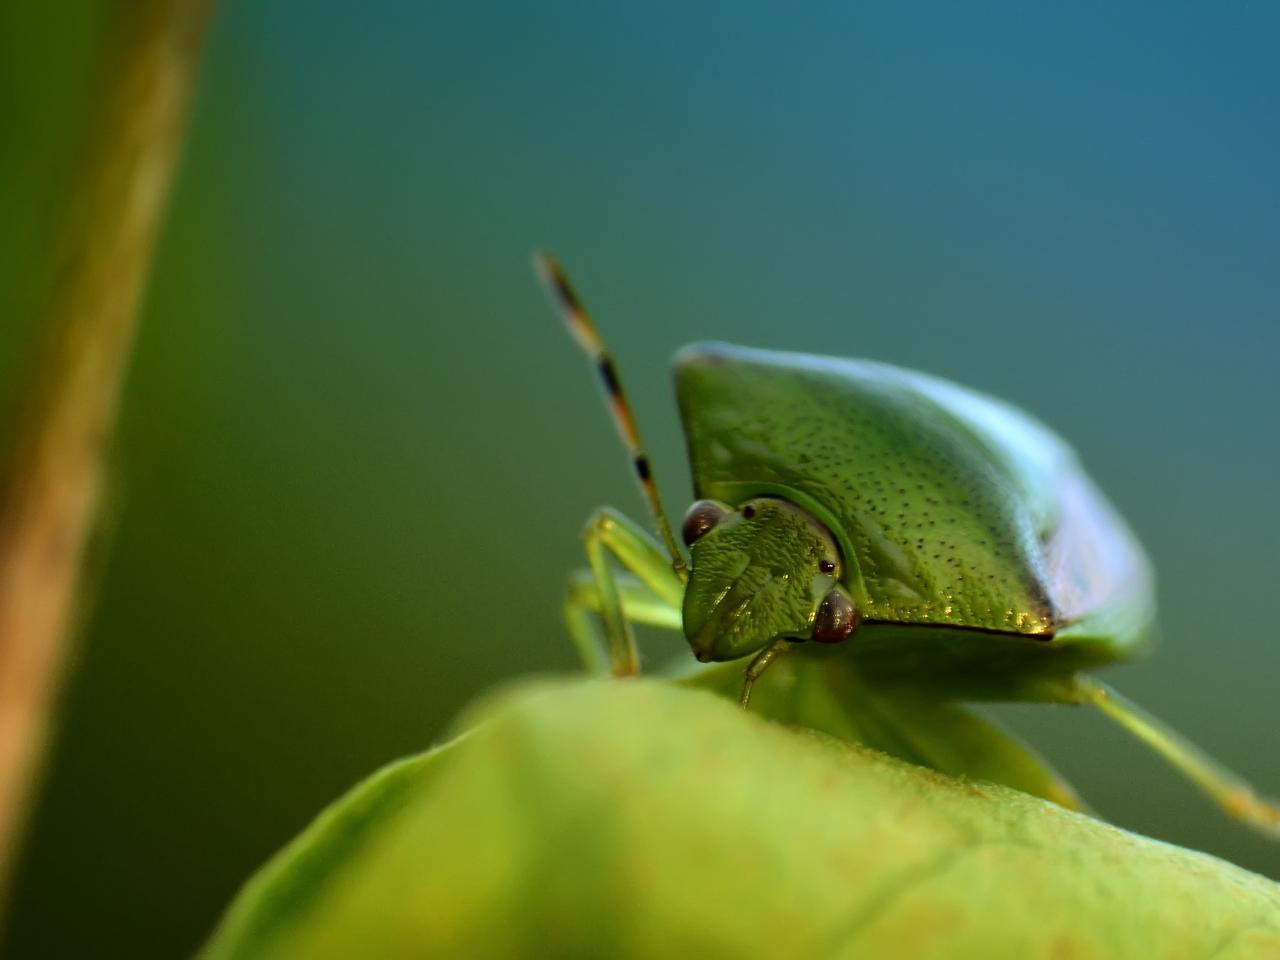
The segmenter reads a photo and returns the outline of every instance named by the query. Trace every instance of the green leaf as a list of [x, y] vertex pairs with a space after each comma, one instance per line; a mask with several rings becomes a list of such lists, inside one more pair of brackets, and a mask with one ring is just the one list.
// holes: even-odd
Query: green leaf
[[833, 738], [764, 720], [706, 692], [650, 681], [548, 683], [517, 690], [472, 713], [461, 736], [443, 748], [387, 768], [333, 806], [246, 886], [208, 945], [203, 958], [614, 957], [1107, 957], [1218, 958], [1280, 955], [1280, 886], [1219, 860], [1136, 836], [1010, 788], [953, 778]]

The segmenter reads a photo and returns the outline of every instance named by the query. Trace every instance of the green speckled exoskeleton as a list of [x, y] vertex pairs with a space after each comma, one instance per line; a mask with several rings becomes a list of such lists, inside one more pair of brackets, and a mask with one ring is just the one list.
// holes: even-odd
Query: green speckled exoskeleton
[[765, 351], [714, 343], [686, 346], [675, 360], [675, 384], [697, 498], [680, 524], [687, 561], [671, 530], [615, 366], [595, 328], [555, 261], [540, 255], [538, 265], [574, 336], [595, 364], [661, 540], [609, 507], [595, 512], [584, 532], [588, 568], [571, 576], [565, 608], [570, 632], [588, 667], [626, 677], [639, 669], [632, 623], [682, 631], [698, 661], [749, 665], [693, 670], [685, 682], [728, 691], [775, 717], [823, 730], [947, 772], [1002, 782], [1074, 807], [1080, 804], [1070, 787], [1029, 750], [960, 703], [986, 700], [1092, 704], [1170, 761], [1231, 815], [1280, 837], [1280, 809], [1161, 723], [1083, 672], [1140, 655], [1148, 646], [1154, 619], [1153, 583], [1146, 555], [1126, 525], [1080, 467], [1071, 449], [1047, 428], [1010, 405], [931, 376], [874, 362]]

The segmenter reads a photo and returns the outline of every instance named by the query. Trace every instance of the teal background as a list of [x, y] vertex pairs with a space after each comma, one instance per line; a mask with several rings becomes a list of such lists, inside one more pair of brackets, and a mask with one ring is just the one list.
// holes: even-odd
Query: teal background
[[[667, 362], [680, 344], [709, 336], [758, 346], [873, 357], [944, 375], [1020, 404], [1065, 434], [1149, 547], [1160, 575], [1165, 642], [1151, 661], [1108, 678], [1272, 794], [1280, 794], [1276, 747], [1277, 409], [1280, 90], [1277, 7], [1082, 3], [1056, 9], [1021, 4], [603, 5], [585, 3], [261, 4], [224, 2], [212, 29], [187, 152], [159, 253], [120, 425], [108, 554], [71, 676], [3, 947], [9, 957], [184, 955], [202, 939], [242, 879], [347, 786], [385, 761], [432, 744], [461, 705], [504, 678], [575, 667], [558, 615], [564, 573], [582, 562], [576, 534], [591, 508], [605, 502], [644, 515], [590, 373], [532, 282], [529, 252], [545, 245], [563, 258], [614, 349], [673, 511], [690, 496]], [[98, 5], [17, 3], [0, 9], [0, 428], [6, 431], [34, 337], [28, 322], [75, 149], [75, 121], [91, 97]], [[1280, 849], [1229, 823], [1140, 747], [1096, 717], [1062, 708], [1000, 708], [1114, 822], [1280, 877]], [[654, 658], [679, 652], [680, 640], [651, 636]]]

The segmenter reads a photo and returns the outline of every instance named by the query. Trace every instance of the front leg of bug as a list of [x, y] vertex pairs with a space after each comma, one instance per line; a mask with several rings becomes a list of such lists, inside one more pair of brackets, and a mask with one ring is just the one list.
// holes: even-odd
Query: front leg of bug
[[778, 639], [763, 649], [752, 659], [744, 675], [744, 679], [739, 701], [742, 708], [748, 708], [752, 690], [756, 681], [780, 655], [790, 650], [794, 644], [790, 641], [783, 639]]
[[[573, 337], [587, 354], [599, 377], [612, 418], [631, 461], [631, 466], [666, 550], [639, 527], [608, 507], [596, 512], [588, 524], [584, 539], [591, 575], [590, 587], [579, 578], [571, 583], [565, 614], [573, 637], [589, 668], [599, 664], [599, 648], [589, 610], [598, 614], [604, 625], [611, 673], [620, 676], [633, 675], [639, 667], [630, 621], [654, 623], [660, 626], [678, 625], [687, 570], [666, 516], [651, 465], [613, 359], [583, 305], [554, 258], [540, 253], [534, 262]], [[652, 594], [639, 593], [615, 576], [608, 557], [610, 551]]]
[[[613, 672], [608, 661], [607, 650], [599, 628], [602, 607], [600, 594], [593, 571], [583, 568], [570, 574], [563, 611], [570, 635], [588, 672], [595, 674], [608, 674]], [[681, 628], [681, 613], [679, 608], [663, 600], [646, 585], [630, 574], [618, 573], [614, 578], [625, 621], [679, 632]]]
[[[583, 534], [590, 574], [571, 576], [565, 607], [566, 622], [589, 670], [600, 664], [599, 644], [590, 614], [598, 614], [604, 628], [609, 670], [614, 676], [633, 676], [638, 670], [638, 659], [631, 623], [636, 622], [679, 630], [684, 586], [661, 547], [641, 527], [613, 509], [603, 507], [592, 515]], [[622, 578], [615, 572], [611, 556], [632, 576]]]

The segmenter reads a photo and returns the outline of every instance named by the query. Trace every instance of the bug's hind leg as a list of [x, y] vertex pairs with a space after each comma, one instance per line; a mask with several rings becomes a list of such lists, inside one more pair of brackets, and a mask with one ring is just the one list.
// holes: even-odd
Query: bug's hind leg
[[[593, 513], [584, 532], [584, 543], [590, 569], [571, 578], [565, 608], [566, 622], [587, 668], [598, 670], [603, 666], [591, 613], [597, 613], [604, 627], [610, 672], [619, 677], [637, 673], [638, 661], [631, 623], [635, 622], [679, 629], [684, 586], [661, 547], [638, 525], [613, 509], [603, 508]], [[610, 553], [631, 576], [619, 577], [610, 561]]]
[[1084, 677], [1076, 677], [1075, 688], [1078, 702], [1091, 704], [1162, 756], [1216, 802], [1228, 815], [1262, 831], [1280, 840], [1280, 805], [1257, 794], [1249, 785], [1153, 716], [1104, 685]]

